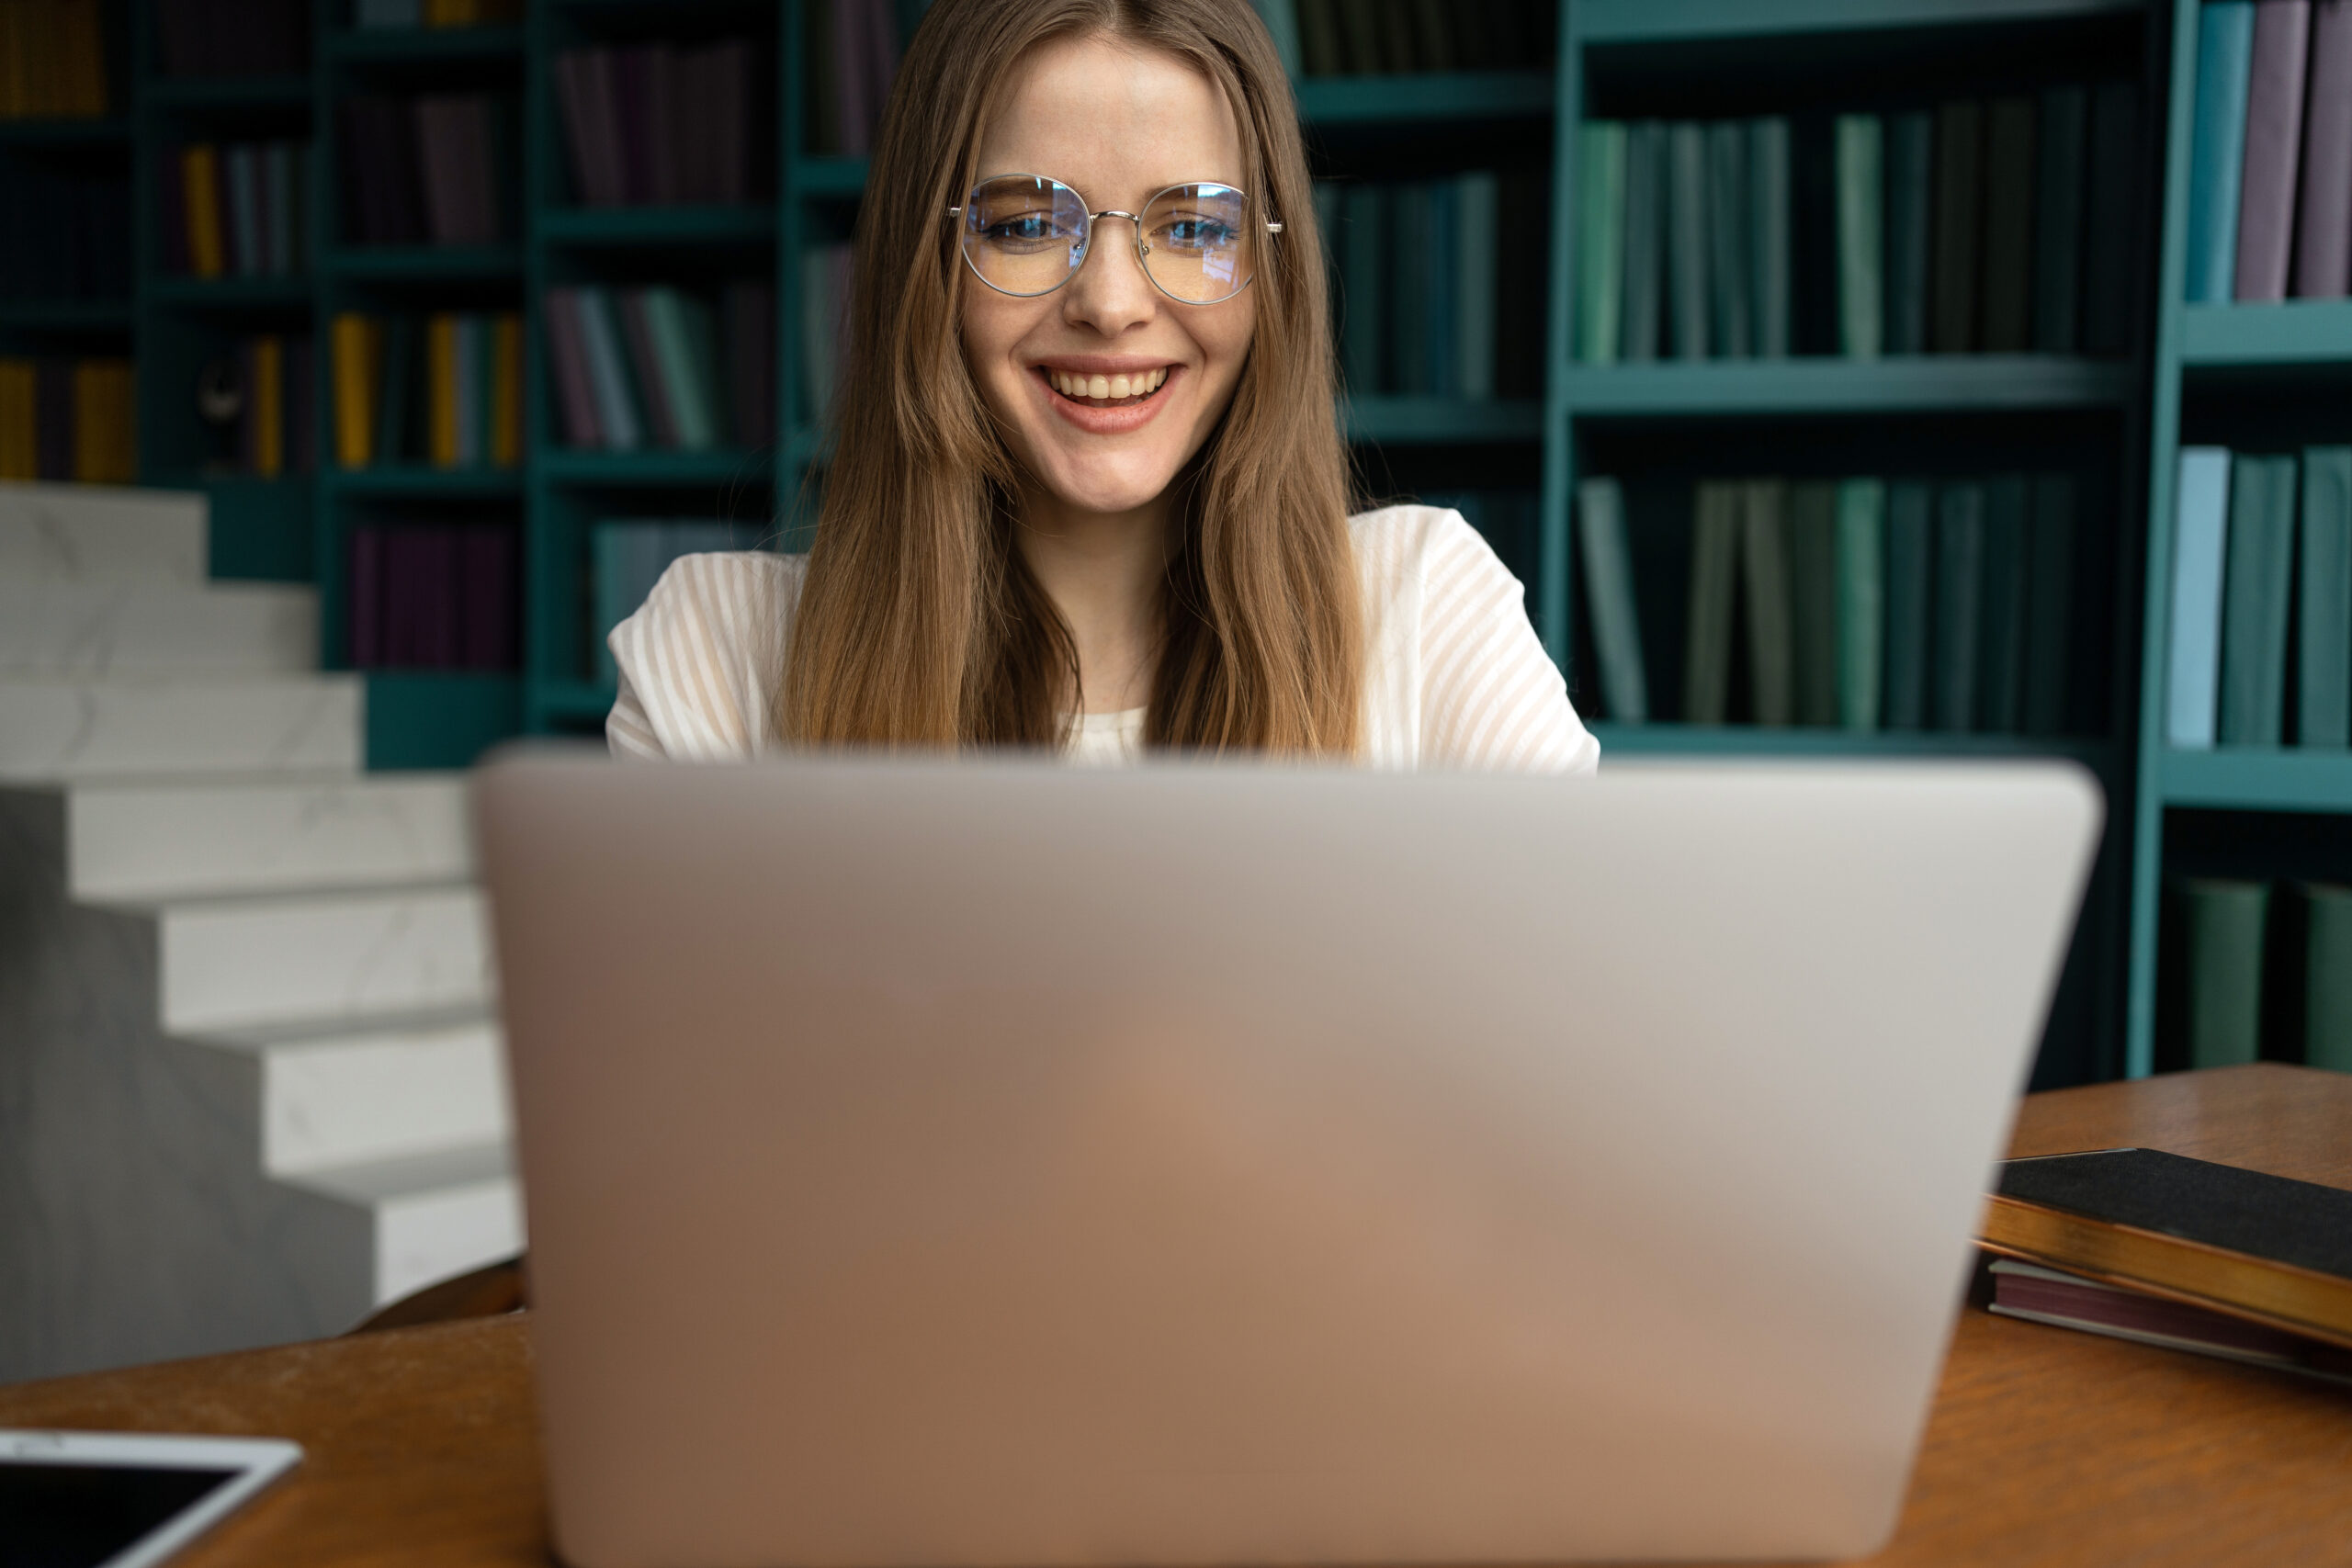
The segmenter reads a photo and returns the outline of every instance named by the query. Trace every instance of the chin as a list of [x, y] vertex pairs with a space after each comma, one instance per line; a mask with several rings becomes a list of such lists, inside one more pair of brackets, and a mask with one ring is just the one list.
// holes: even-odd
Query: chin
[[1074, 465], [1050, 462], [1042, 466], [1040, 475], [1047, 490], [1065, 505], [1092, 513], [1114, 514], [1135, 511], [1157, 501], [1174, 479], [1177, 465], [1158, 462]]

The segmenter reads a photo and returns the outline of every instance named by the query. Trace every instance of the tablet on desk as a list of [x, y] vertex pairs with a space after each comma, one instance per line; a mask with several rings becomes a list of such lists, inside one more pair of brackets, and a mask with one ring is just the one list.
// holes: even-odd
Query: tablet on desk
[[144, 1568], [162, 1562], [283, 1474], [302, 1458], [300, 1445], [285, 1439], [0, 1429], [0, 1568]]

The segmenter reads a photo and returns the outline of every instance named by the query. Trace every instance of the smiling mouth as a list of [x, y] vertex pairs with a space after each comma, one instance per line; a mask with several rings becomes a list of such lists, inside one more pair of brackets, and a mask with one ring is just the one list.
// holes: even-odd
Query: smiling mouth
[[1138, 405], [1156, 396], [1170, 378], [1171, 367], [1167, 367], [1125, 375], [1105, 376], [1057, 371], [1049, 367], [1038, 367], [1039, 373], [1057, 395], [1085, 407], [1106, 409]]

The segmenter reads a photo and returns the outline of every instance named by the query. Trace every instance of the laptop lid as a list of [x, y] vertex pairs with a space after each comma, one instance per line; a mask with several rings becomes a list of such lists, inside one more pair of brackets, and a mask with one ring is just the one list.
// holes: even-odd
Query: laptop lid
[[649, 769], [520, 754], [485, 770], [476, 807], [495, 921], [532, 1247], [533, 1322], [553, 1525], [565, 1558], [584, 1565], [1408, 1562], [1860, 1554], [1892, 1531], [1962, 1286], [1972, 1229], [2052, 995], [2102, 814], [2095, 785], [2073, 766], [1701, 766], [1593, 780], [1166, 765], [1109, 774], [1014, 762], [798, 761], [729, 769]]

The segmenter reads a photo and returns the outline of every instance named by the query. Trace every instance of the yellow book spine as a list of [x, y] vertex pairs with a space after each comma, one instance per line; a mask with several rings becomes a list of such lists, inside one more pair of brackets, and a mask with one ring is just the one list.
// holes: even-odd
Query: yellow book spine
[[28, 62], [26, 59], [28, 0], [0, 0], [0, 118], [24, 118], [28, 113]]
[[457, 378], [458, 370], [457, 347], [458, 321], [454, 314], [441, 313], [430, 317], [427, 332], [429, 455], [435, 467], [455, 467], [458, 461]]
[[196, 277], [210, 279], [222, 276], [224, 265], [218, 154], [213, 145], [196, 143], [182, 152], [183, 180], [190, 265]]
[[31, 480], [38, 477], [37, 441], [35, 423], [35, 367], [26, 359], [0, 359], [0, 479]]
[[92, 362], [102, 390], [99, 482], [127, 484], [136, 481], [136, 458], [132, 420], [134, 416], [132, 367], [129, 360], [110, 359]]
[[501, 467], [514, 467], [521, 462], [523, 419], [522, 358], [523, 347], [521, 318], [518, 313], [505, 312], [494, 317], [492, 389], [492, 462]]
[[70, 51], [73, 113], [86, 118], [102, 118], [107, 112], [107, 98], [102, 27], [97, 0], [68, 0], [69, 8], [65, 23]]
[[13, 0], [14, 8], [22, 16], [21, 57], [23, 61], [22, 111], [28, 117], [49, 118], [65, 112], [66, 106], [60, 45], [61, 11], [54, 0]]
[[473, 25], [480, 19], [473, 0], [425, 0], [424, 19], [427, 26], [437, 28], [462, 27]]
[[252, 385], [248, 389], [254, 434], [253, 458], [254, 474], [264, 478], [277, 478], [284, 468], [283, 340], [273, 334], [256, 338], [253, 350]]
[[357, 312], [340, 312], [332, 322], [330, 348], [335, 400], [335, 431], [337, 461], [345, 468], [366, 468], [369, 463], [374, 418], [374, 339], [373, 323]]

